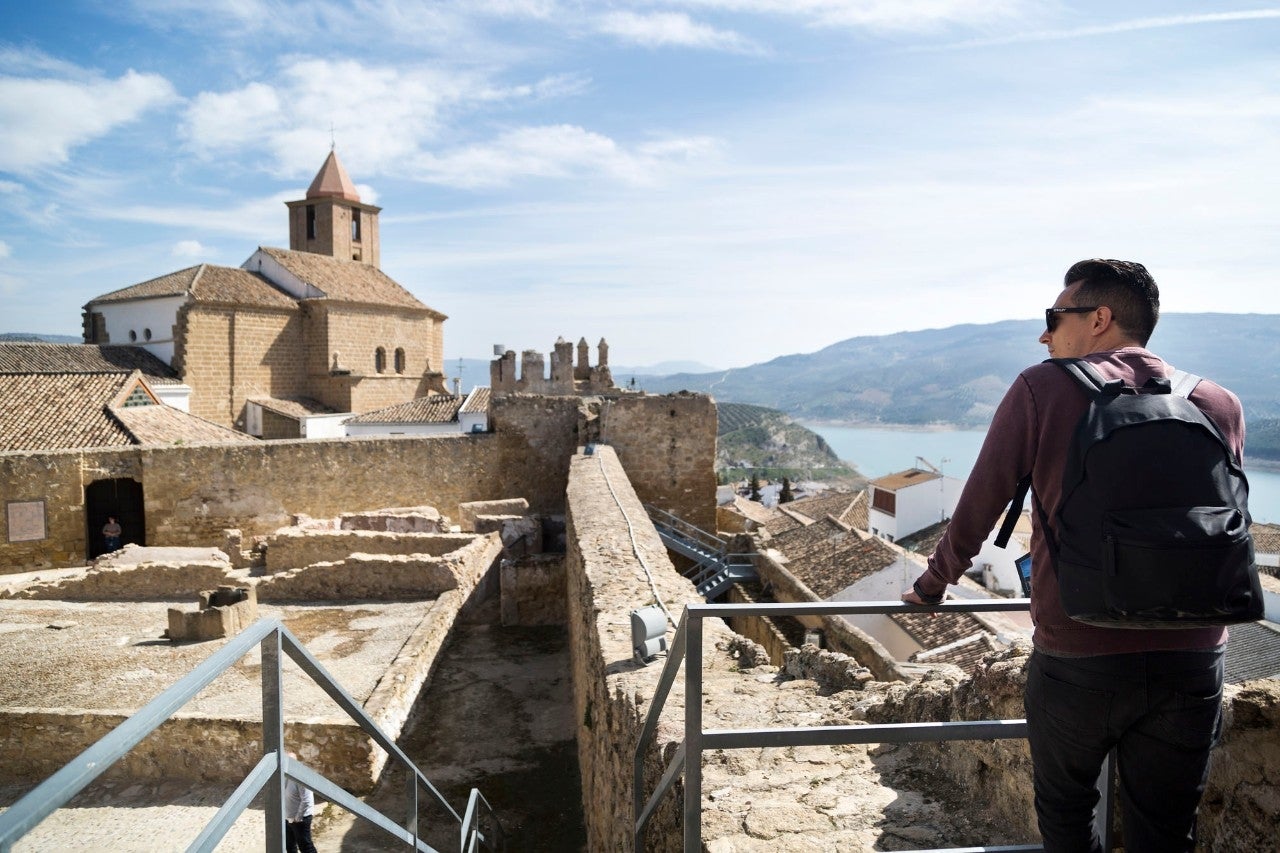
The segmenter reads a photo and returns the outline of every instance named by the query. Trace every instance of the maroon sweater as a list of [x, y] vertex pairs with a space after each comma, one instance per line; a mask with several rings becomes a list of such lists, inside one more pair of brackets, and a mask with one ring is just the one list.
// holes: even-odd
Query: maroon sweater
[[[934, 596], [959, 579], [994, 528], [1015, 492], [1016, 482], [1028, 471], [1032, 472], [1033, 507], [1031, 615], [1035, 626], [1033, 639], [1037, 649], [1058, 656], [1085, 656], [1147, 651], [1212, 649], [1227, 641], [1224, 627], [1170, 630], [1100, 628], [1077, 622], [1065, 615], [1040, 518], [1054, 519], [1061, 496], [1063, 468], [1074, 429], [1089, 404], [1086, 396], [1073, 379], [1056, 364], [1038, 364], [1023, 371], [1006, 394], [998, 408], [950, 524], [918, 582], [922, 591]], [[1218, 425], [1238, 461], [1243, 459], [1244, 427], [1241, 405], [1233, 393], [1210, 381], [1203, 379], [1189, 398]], [[1165, 377], [1172, 369], [1151, 352], [1137, 346], [1086, 356], [1106, 378], [1121, 378], [1128, 384], [1140, 386], [1153, 376]]]

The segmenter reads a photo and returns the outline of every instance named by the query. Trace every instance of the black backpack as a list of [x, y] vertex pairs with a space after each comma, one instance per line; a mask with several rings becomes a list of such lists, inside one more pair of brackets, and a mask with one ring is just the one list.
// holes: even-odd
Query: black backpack
[[[1187, 398], [1201, 379], [1178, 370], [1168, 379], [1151, 378], [1141, 389], [1102, 377], [1092, 365], [1078, 359], [1049, 359], [1074, 377], [1091, 401], [1076, 427], [1064, 469], [1062, 497], [1051, 529], [1041, 507], [1041, 526], [1047, 538], [1064, 610], [1072, 619], [1092, 625], [1117, 628], [1185, 628], [1255, 621], [1263, 617], [1263, 598], [1257, 574], [1247, 506], [1248, 483], [1217, 425]], [[996, 543], [1005, 547], [1031, 482], [1029, 473], [1021, 482]]]

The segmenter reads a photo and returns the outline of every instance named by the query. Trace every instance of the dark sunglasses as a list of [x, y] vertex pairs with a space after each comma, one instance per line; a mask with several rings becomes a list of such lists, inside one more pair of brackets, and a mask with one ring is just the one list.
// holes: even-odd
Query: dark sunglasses
[[1059, 321], [1059, 315], [1064, 314], [1087, 313], [1096, 310], [1098, 306], [1091, 306], [1089, 307], [1053, 307], [1045, 309], [1045, 319], [1047, 331], [1051, 332], [1055, 331]]

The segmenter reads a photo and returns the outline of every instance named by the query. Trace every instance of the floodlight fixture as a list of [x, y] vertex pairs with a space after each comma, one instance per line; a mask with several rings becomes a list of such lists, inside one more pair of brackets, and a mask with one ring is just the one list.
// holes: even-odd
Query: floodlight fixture
[[665, 637], [667, 622], [665, 613], [657, 604], [648, 606], [630, 612], [633, 655], [636, 662], [642, 666], [649, 662], [660, 652], [668, 648]]

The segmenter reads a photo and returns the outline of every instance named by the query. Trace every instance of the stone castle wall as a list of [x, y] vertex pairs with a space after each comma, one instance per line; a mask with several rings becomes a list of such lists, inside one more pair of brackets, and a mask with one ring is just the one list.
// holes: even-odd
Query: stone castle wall
[[[1198, 850], [1271, 850], [1280, 836], [1280, 702], [1280, 681], [1268, 679], [1237, 685], [1227, 685], [1224, 691], [1222, 740], [1211, 757], [1210, 775], [1200, 809]], [[912, 763], [942, 790], [963, 791], [966, 806], [1014, 838], [1038, 838], [1033, 800], [1030, 753], [1025, 739], [911, 745]], [[918, 684], [892, 686], [884, 703], [869, 710], [868, 721], [883, 723], [1024, 718], [1023, 699], [1030, 646], [1020, 645], [990, 657], [970, 680], [953, 668], [954, 675], [926, 679]]]
[[[86, 552], [85, 487], [97, 480], [127, 478], [143, 485], [146, 544], [222, 547], [225, 529], [241, 529], [245, 541], [287, 527], [299, 513], [319, 518], [392, 506], [432, 505], [450, 517], [462, 517], [458, 505], [473, 501], [524, 498], [535, 515], [563, 515], [570, 457], [599, 430], [599, 403], [572, 397], [512, 395], [494, 402], [494, 433], [419, 437], [375, 437], [0, 454], [0, 482], [6, 485], [5, 501], [43, 502], [46, 536], [28, 541], [11, 541], [7, 513], [0, 514], [0, 573], [83, 564]], [[646, 500], [658, 495], [683, 517], [700, 518], [714, 506], [714, 405], [709, 398], [638, 397], [628, 398], [624, 417], [616, 419], [610, 435], [624, 461], [638, 469], [630, 477]], [[665, 450], [648, 455], [645, 442], [656, 442]], [[710, 430], [695, 422], [700, 418], [711, 418]]]
[[[690, 582], [677, 574], [614, 452], [603, 446], [592, 457], [576, 456], [568, 488], [566, 576], [571, 660], [584, 813], [589, 850], [632, 850], [633, 803], [631, 798], [634, 755], [648, 698], [654, 694], [663, 659], [645, 668], [632, 664], [629, 611], [653, 602], [646, 564], [668, 610], [677, 615], [686, 603], [700, 601]], [[649, 850], [679, 850], [679, 794], [669, 796], [652, 820]], [[662, 730], [646, 762], [647, 790], [652, 792], [682, 731]], [[672, 714], [683, 715], [683, 695], [679, 684], [666, 703]], [[628, 517], [639, 519], [635, 542], [644, 562], [630, 549], [630, 528]]]
[[683, 393], [659, 396], [626, 395], [606, 400], [601, 406], [600, 435], [602, 440], [614, 448], [642, 502], [673, 513], [706, 531], [715, 531], [716, 484], [714, 466], [701, 463], [706, 458], [714, 459], [718, 418], [714, 401], [707, 395]]
[[330, 517], [351, 511], [430, 504], [453, 516], [459, 503], [493, 497], [504, 489], [497, 470], [498, 438], [492, 435], [408, 438], [370, 438], [111, 449], [107, 450], [0, 454], [0, 481], [7, 484], [8, 500], [44, 500], [49, 534], [39, 541], [9, 542], [7, 517], [0, 517], [0, 573], [83, 563], [85, 554], [84, 487], [98, 479], [131, 478], [143, 484], [146, 543], [182, 546], [222, 546], [225, 528], [240, 528], [246, 540], [290, 525], [295, 514]]

